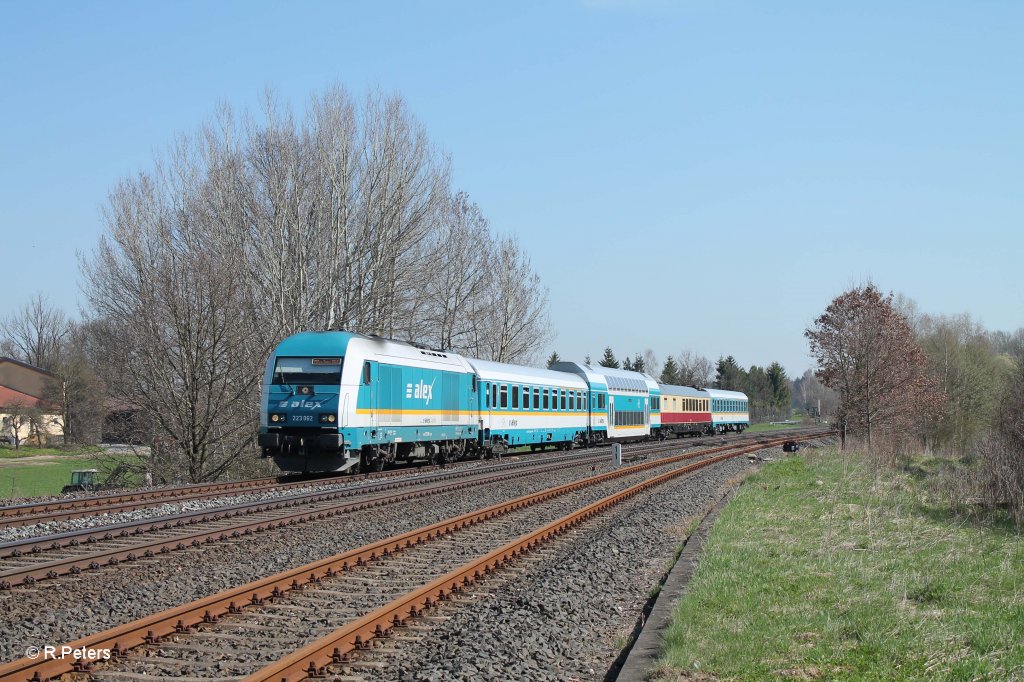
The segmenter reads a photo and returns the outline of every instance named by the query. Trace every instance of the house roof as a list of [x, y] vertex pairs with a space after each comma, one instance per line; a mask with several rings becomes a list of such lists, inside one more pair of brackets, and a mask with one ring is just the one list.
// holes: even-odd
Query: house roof
[[0, 385], [0, 408], [6, 407], [19, 406], [30, 408], [38, 407], [43, 403], [40, 399], [5, 386]]
[[0, 356], [0, 363], [11, 363], [18, 366], [35, 371], [36, 372], [47, 375], [51, 377], [56, 377], [53, 373], [40, 367], [27, 363], [5, 356]]

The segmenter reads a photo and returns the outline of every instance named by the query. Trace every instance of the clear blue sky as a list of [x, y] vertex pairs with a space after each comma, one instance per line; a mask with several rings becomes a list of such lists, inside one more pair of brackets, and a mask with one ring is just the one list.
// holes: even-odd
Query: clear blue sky
[[[783, 2], [596, 0], [556, 2], [165, 2], [1, 2], [0, 24], [0, 265], [4, 272], [0, 316], [8, 315], [39, 289], [70, 310], [79, 304], [76, 250], [89, 250], [103, 229], [99, 209], [115, 181], [148, 165], [175, 133], [193, 130], [224, 100], [238, 109], [254, 106], [263, 87], [270, 86], [301, 110], [309, 93], [339, 81], [357, 93], [370, 86], [401, 92], [436, 142], [453, 157], [455, 182], [479, 203], [497, 230], [519, 234], [549, 288], [556, 349], [564, 357], [598, 356], [607, 343], [621, 356], [651, 346], [660, 358], [686, 348], [708, 355], [732, 354], [745, 366], [779, 360], [796, 376], [811, 364], [801, 332], [838, 292], [865, 278], [914, 298], [926, 313], [969, 312], [993, 330], [1024, 326], [1024, 2]], [[626, 286], [593, 285], [594, 278], [609, 273]]]

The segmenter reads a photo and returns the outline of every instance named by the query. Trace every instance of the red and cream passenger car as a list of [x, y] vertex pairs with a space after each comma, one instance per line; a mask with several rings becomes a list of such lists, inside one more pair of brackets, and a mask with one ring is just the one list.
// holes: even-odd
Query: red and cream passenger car
[[661, 384], [661, 419], [660, 436], [674, 435], [679, 438], [688, 435], [699, 436], [712, 433], [712, 420], [710, 398], [707, 392], [692, 387]]

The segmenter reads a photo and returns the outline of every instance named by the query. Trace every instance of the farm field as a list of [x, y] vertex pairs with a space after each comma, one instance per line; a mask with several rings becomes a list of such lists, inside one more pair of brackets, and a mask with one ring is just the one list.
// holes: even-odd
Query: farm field
[[927, 479], [937, 468], [934, 462], [916, 462], [915, 474], [883, 471], [876, 481], [863, 457], [831, 450], [809, 451], [769, 466], [746, 481], [715, 526], [694, 580], [676, 610], [661, 670], [664, 679], [688, 678], [711, 679], [1016, 679], [1024, 674], [1024, 609], [1024, 544], [1012, 527], [953, 517], [942, 502], [927, 494]]
[[23, 447], [17, 451], [12, 448], [0, 448], [0, 500], [5, 500], [59, 494], [63, 486], [69, 483], [74, 470], [95, 468], [102, 472], [98, 475], [102, 478], [113, 456], [105, 454], [100, 462], [100, 451], [92, 449], [84, 451], [64, 451], [54, 448], [39, 448]]

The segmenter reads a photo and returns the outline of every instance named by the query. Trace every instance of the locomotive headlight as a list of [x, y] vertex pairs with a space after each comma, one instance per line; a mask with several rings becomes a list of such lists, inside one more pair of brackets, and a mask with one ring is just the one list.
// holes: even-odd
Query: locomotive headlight
[[287, 420], [286, 415], [282, 414], [274, 413], [270, 415], [271, 422], [276, 423], [284, 422]]
[[335, 414], [331, 413], [325, 413], [319, 415], [319, 421], [322, 423], [327, 423], [331, 424], [335, 423], [337, 418]]

